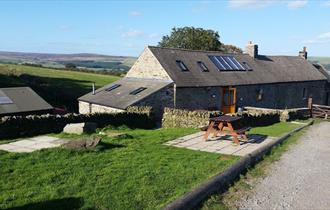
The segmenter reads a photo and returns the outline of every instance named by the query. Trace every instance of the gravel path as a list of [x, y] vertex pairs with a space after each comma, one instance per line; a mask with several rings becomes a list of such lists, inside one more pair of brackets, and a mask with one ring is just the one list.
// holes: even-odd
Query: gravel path
[[330, 122], [323, 122], [319, 124], [311, 126], [305, 135], [301, 138], [297, 144], [291, 148], [289, 152], [285, 153], [278, 162], [271, 166], [267, 177], [260, 181], [254, 188], [251, 197], [239, 203], [240, 209], [323, 209], [330, 209]]

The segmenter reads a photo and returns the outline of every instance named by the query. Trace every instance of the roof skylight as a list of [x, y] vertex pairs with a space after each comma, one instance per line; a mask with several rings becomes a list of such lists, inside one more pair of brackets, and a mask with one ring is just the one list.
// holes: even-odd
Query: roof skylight
[[176, 62], [179, 67], [182, 71], [189, 71], [189, 70], [183, 62], [184, 61], [178, 60], [176, 60]]
[[105, 91], [109, 92], [121, 86], [120, 84], [115, 84], [105, 89]]
[[129, 93], [132, 95], [136, 95], [141, 92], [147, 89], [146, 87], [140, 87], [136, 89]]
[[197, 63], [203, 72], [208, 72], [209, 71], [207, 67], [202, 61], [198, 61]]

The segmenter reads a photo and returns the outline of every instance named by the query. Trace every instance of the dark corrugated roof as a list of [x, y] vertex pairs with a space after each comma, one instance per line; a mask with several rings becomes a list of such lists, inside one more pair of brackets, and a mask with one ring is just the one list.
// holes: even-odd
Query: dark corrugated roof
[[[308, 61], [298, 56], [264, 56], [260, 55], [256, 60], [247, 54], [224, 54], [220, 52], [197, 51], [191, 50], [177, 49], [154, 47], [149, 47], [149, 48], [178, 87], [218, 86], [224, 86], [245, 85], [254, 84], [277, 83], [288, 82], [307, 81], [326, 80], [327, 78], [321, 73]], [[241, 63], [245, 62], [254, 70], [250, 71], [241, 71], [219, 72], [218, 69], [209, 58], [208, 55], [216, 55], [221, 56], [232, 55]], [[181, 71], [176, 62], [176, 60], [182, 60], [189, 70], [190, 71]], [[203, 61], [209, 70], [209, 72], [202, 72], [200, 68], [197, 64], [197, 61]]]
[[[91, 92], [79, 98], [78, 100], [92, 103], [121, 109], [125, 109], [130, 106], [141, 100], [147, 96], [163, 88], [172, 83], [172, 81], [156, 80], [146, 79], [128, 78], [126, 77], [122, 79], [96, 90], [94, 96]], [[146, 89], [136, 95], [132, 95], [129, 93], [141, 87], [145, 87]], [[105, 91], [105, 90], [115, 84], [120, 84], [121, 86], [117, 88], [110, 91]]]
[[1, 95], [4, 97], [8, 97], [12, 102], [13, 103], [0, 104], [0, 113], [1, 115], [8, 114], [12, 114], [26, 112], [32, 112], [37, 111], [50, 110], [54, 108], [50, 105], [31, 89], [32, 88], [26, 87], [14, 87], [12, 88], [0, 88]]

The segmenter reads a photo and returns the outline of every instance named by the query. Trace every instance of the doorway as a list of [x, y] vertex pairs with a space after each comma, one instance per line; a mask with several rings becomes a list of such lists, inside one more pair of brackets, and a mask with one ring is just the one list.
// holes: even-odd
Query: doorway
[[236, 88], [234, 87], [224, 87], [223, 89], [222, 100], [222, 104], [221, 111], [225, 113], [235, 113], [236, 109]]

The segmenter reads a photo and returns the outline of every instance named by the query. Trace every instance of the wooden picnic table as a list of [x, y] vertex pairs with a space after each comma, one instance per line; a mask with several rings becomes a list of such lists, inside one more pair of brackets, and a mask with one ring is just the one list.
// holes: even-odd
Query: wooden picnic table
[[233, 138], [233, 142], [237, 144], [241, 144], [240, 143], [238, 139], [238, 136], [242, 136], [246, 142], [248, 140], [246, 135], [246, 131], [250, 130], [250, 127], [245, 127], [238, 129], [234, 129], [233, 123], [240, 120], [242, 118], [238, 116], [236, 116], [222, 115], [222, 116], [210, 118], [209, 126], [208, 127], [206, 132], [204, 136], [205, 140], [207, 140], [209, 135], [213, 132], [213, 136], [215, 137], [219, 134], [225, 133], [231, 135]]

